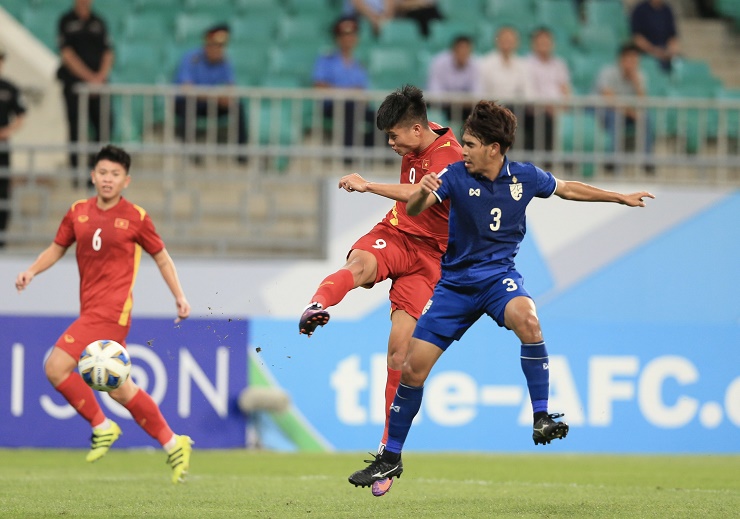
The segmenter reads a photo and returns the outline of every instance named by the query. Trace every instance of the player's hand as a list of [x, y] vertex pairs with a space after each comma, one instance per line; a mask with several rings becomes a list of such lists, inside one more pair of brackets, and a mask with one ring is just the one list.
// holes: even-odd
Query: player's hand
[[176, 324], [189, 317], [191, 309], [190, 305], [185, 297], [181, 297], [176, 299], [177, 312], [178, 316], [174, 321]]
[[437, 190], [442, 184], [442, 180], [438, 178], [436, 173], [430, 173], [423, 176], [419, 183], [423, 193], [426, 195], [432, 192]]
[[646, 204], [643, 198], [650, 198], [654, 200], [655, 196], [648, 192], [644, 191], [642, 192], [638, 192], [625, 195], [624, 199], [623, 204], [632, 207], [645, 207]]
[[29, 271], [25, 271], [18, 274], [15, 282], [15, 286], [18, 292], [19, 293], [27, 287], [30, 283], [34, 277], [33, 273]]
[[370, 183], [357, 173], [351, 173], [353, 174], [346, 175], [341, 178], [339, 182], [338, 187], [348, 192], [358, 192], [363, 193], [367, 191], [367, 187]]

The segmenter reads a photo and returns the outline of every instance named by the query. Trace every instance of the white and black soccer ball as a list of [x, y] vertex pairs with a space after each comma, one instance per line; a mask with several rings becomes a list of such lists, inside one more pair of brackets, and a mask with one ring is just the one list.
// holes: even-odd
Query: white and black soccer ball
[[78, 362], [78, 369], [84, 381], [95, 390], [107, 392], [117, 389], [127, 380], [131, 370], [131, 363], [130, 358], [125, 348], [117, 342], [109, 340], [98, 340], [89, 344], [82, 353]]

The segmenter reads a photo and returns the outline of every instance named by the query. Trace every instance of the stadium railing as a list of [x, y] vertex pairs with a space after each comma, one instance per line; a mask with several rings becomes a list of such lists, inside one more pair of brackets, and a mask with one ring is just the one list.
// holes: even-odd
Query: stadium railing
[[[149, 210], [168, 242], [168, 247], [182, 255], [236, 257], [322, 257], [325, 249], [325, 181], [355, 170], [370, 178], [397, 179], [399, 160], [389, 148], [385, 134], [374, 127], [375, 110], [388, 92], [279, 88], [206, 88], [163, 85], [80, 85], [81, 140], [75, 145], [28, 144], [12, 146], [14, 168], [0, 173], [14, 177], [14, 192], [9, 204], [12, 224], [3, 235], [10, 251], [35, 251], [49, 242], [62, 215], [73, 200], [89, 195], [84, 186], [89, 173], [87, 157], [109, 141], [123, 146], [134, 156], [134, 179], [130, 198]], [[720, 95], [712, 98], [667, 97], [636, 99], [575, 96], [559, 104], [500, 100], [515, 110], [519, 120], [518, 138], [508, 157], [544, 165], [560, 178], [654, 183], [740, 184], [740, 98]], [[463, 95], [428, 96], [430, 119], [452, 127], [458, 136], [464, 117], [477, 98]], [[98, 96], [101, 101], [102, 133], [99, 140], [91, 140], [88, 122], [89, 101]], [[77, 152], [79, 168], [41, 167], [45, 154], [63, 155]], [[618, 115], [611, 127], [604, 125], [610, 113], [620, 114], [628, 110], [638, 113], [637, 124], [629, 125]], [[246, 126], [246, 142], [240, 144], [238, 126], [240, 109]], [[185, 103], [186, 121], [179, 121], [174, 108], [178, 99]], [[206, 103], [205, 117], [194, 117], [198, 102]], [[532, 132], [530, 149], [525, 149], [525, 132]], [[217, 115], [220, 105], [225, 115]]]

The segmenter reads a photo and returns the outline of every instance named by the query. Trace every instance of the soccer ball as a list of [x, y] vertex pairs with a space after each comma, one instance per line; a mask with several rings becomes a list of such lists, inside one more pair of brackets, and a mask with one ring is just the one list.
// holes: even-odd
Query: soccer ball
[[78, 362], [78, 369], [84, 381], [95, 390], [108, 392], [119, 388], [126, 380], [130, 374], [131, 366], [130, 358], [125, 348], [120, 344], [111, 340], [98, 340], [89, 344], [82, 353]]

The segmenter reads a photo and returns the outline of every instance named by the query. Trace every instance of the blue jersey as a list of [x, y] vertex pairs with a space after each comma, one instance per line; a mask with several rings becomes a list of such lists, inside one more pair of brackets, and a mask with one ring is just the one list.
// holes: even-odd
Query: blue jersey
[[505, 158], [499, 177], [492, 181], [483, 176], [469, 173], [462, 162], [453, 163], [439, 176], [443, 184], [434, 193], [440, 202], [450, 199], [448, 247], [442, 261], [442, 279], [453, 285], [470, 285], [514, 268], [514, 259], [526, 232], [526, 207], [534, 197], [546, 198], [552, 195], [556, 188], [556, 180], [551, 173], [544, 171], [530, 163], [511, 162]]

